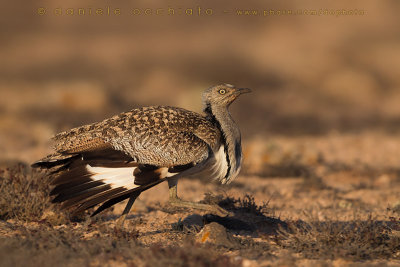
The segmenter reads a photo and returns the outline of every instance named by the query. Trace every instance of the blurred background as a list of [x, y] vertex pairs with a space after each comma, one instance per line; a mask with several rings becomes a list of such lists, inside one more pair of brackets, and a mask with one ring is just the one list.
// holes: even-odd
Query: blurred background
[[[2, 2], [0, 16], [0, 162], [18, 161], [31, 162], [51, 152], [50, 137], [58, 132], [87, 123], [98, 121], [115, 114], [145, 105], [174, 105], [201, 112], [201, 91], [220, 82], [253, 89], [253, 93], [242, 97], [231, 106], [231, 110], [241, 128], [247, 154], [263, 155], [261, 163], [271, 161], [271, 154], [280, 154], [274, 148], [277, 142], [280, 147], [305, 145], [301, 138], [309, 140], [327, 140], [325, 158], [332, 152], [337, 136], [354, 136], [354, 139], [340, 139], [344, 150], [360, 136], [396, 136], [400, 129], [400, 21], [399, 16], [400, 2], [395, 0], [333, 1], [234, 1], [223, 3], [208, 0], [194, 1], [142, 1], [12, 1]], [[365, 146], [371, 155], [375, 146], [381, 145], [381, 138], [368, 137]], [[318, 161], [321, 155], [321, 143], [315, 143], [308, 159]], [[361, 147], [354, 147], [353, 154], [363, 153]], [[254, 152], [263, 143], [263, 152]], [[355, 9], [358, 14], [347, 14]]]

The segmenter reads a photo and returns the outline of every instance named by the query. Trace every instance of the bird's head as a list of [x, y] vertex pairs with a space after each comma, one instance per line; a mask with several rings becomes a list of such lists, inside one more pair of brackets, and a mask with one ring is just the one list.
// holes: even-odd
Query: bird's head
[[224, 106], [228, 107], [238, 96], [242, 94], [251, 92], [251, 90], [247, 88], [236, 88], [235, 86], [228, 84], [221, 84], [223, 85], [219, 85], [208, 88], [203, 94], [203, 101], [205, 104], [205, 106]]

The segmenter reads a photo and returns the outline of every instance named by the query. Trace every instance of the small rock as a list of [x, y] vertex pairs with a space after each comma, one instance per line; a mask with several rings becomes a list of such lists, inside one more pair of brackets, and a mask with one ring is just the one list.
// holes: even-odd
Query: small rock
[[232, 236], [227, 232], [225, 227], [215, 222], [212, 222], [212, 223], [205, 225], [203, 229], [196, 235], [196, 241], [200, 243], [211, 243], [218, 246], [222, 246], [226, 247], [231, 248], [236, 246], [233, 236]]
[[353, 203], [350, 201], [345, 200], [341, 200], [340, 202], [339, 200], [338, 206], [341, 208], [345, 209], [349, 209], [353, 207]]
[[392, 180], [390, 176], [386, 174], [382, 174], [384, 175], [379, 176], [374, 183], [375, 186], [378, 187], [383, 187], [383, 188], [391, 186], [390, 185]]

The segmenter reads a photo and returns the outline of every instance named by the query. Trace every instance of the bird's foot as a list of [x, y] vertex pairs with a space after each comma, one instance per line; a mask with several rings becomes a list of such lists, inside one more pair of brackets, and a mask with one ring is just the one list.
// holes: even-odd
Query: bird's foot
[[226, 210], [215, 204], [213, 205], [200, 203], [196, 202], [184, 201], [178, 198], [173, 198], [169, 200], [170, 205], [177, 207], [197, 209], [207, 211], [213, 214], [224, 217], [227, 216], [233, 216], [233, 213]]
[[120, 216], [117, 220], [115, 226], [115, 228], [120, 230], [124, 228], [124, 224], [127, 216], [127, 214], [124, 214]]

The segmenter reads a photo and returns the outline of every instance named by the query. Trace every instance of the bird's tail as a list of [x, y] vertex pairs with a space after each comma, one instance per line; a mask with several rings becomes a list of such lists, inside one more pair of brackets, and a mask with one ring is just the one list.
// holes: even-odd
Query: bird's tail
[[93, 207], [99, 204], [103, 203], [93, 215], [94, 215], [111, 206], [129, 197], [133, 194], [139, 195], [142, 192], [164, 181], [168, 178], [165, 169], [164, 171], [146, 166], [140, 166], [136, 163], [125, 163], [125, 165], [108, 167], [100, 166], [92, 166], [86, 161], [78, 159], [73, 162], [66, 170], [61, 172], [52, 180], [51, 184], [55, 186], [49, 195], [54, 196], [52, 203], [62, 203], [61, 208], [70, 208], [75, 207], [74, 214], [76, 214]]
[[173, 167], [169, 168], [143, 164], [139, 164], [135, 162], [126, 160], [126, 156], [120, 157], [117, 161], [113, 157], [107, 158], [103, 155], [100, 156], [93, 152], [83, 154], [66, 154], [56, 153], [48, 156], [32, 164], [32, 167], [51, 169], [53, 178], [49, 183], [54, 187], [50, 193], [53, 203], [61, 203], [61, 208], [74, 208], [74, 213], [76, 214], [102, 203], [94, 215], [133, 195], [138, 195], [142, 192], [166, 180], [171, 177], [180, 175], [193, 166], [191, 164]]

